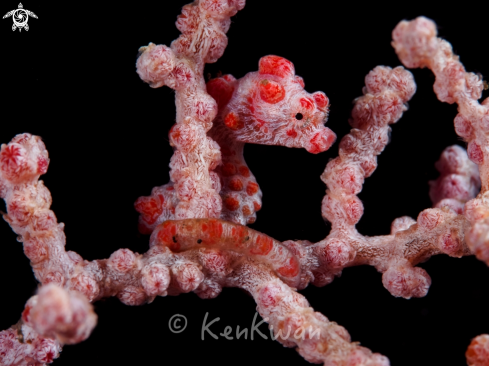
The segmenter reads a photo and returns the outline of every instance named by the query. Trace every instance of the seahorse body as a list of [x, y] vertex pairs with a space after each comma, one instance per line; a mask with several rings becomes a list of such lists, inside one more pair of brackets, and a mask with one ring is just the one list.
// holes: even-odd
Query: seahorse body
[[[258, 71], [249, 73], [240, 79], [235, 79], [231, 74], [210, 80], [207, 84], [207, 92], [218, 102], [219, 112], [208, 135], [221, 147], [222, 162], [211, 174], [214, 189], [218, 190], [223, 200], [221, 219], [244, 225], [256, 221], [256, 213], [261, 207], [261, 191], [254, 176], [247, 166], [243, 156], [244, 143], [252, 143], [293, 147], [301, 147], [312, 153], [317, 153], [327, 150], [334, 143], [336, 136], [330, 129], [324, 126], [328, 112], [329, 100], [323, 92], [308, 93], [304, 89], [303, 79], [295, 75], [294, 66], [290, 61], [278, 56], [266, 56], [260, 59]], [[163, 186], [154, 188], [150, 197], [140, 197], [135, 204], [136, 210], [141, 213], [139, 222], [141, 233], [151, 233], [158, 224], [174, 218], [174, 207], [178, 202], [172, 182]]]

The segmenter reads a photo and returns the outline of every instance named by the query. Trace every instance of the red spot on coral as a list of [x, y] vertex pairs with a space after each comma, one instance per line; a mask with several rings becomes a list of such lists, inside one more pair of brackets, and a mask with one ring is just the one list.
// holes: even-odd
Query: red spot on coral
[[485, 334], [476, 337], [472, 340], [466, 352], [467, 365], [480, 366], [489, 366], [489, 335]]
[[218, 108], [221, 109], [228, 103], [232, 96], [234, 89], [233, 85], [226, 78], [227, 74], [225, 77], [213, 79], [208, 82], [206, 86], [207, 88], [207, 92], [215, 99], [218, 104]]
[[239, 170], [240, 175], [242, 175], [244, 177], [250, 177], [250, 170], [245, 166], [240, 166], [238, 170]]
[[328, 107], [329, 103], [329, 99], [328, 98], [324, 93], [320, 92], [315, 92], [313, 95], [314, 100], [318, 108], [324, 110]]
[[[34, 343], [33, 355], [36, 360], [40, 363], [44, 364], [48, 363], [52, 363], [53, 359], [57, 356], [57, 346], [55, 340], [47, 338], [43, 339], [39, 337]], [[31, 357], [27, 357], [27, 359], [29, 358]]]
[[264, 74], [277, 75], [275, 76], [283, 77], [294, 74], [294, 67], [292, 63], [286, 59], [282, 57], [270, 55], [271, 56], [266, 56], [261, 58], [259, 62], [259, 73]]
[[272, 250], [273, 246], [273, 241], [270, 237], [263, 235], [258, 235], [253, 246], [250, 250], [251, 255], [252, 254], [259, 255], [266, 255]]
[[252, 214], [253, 213], [249, 207], [250, 206], [244, 205], [242, 208], [242, 212], [244, 216], [248, 216]]
[[163, 207], [164, 199], [163, 195], [159, 195], [156, 197], [142, 197], [138, 198], [134, 205], [137, 212], [141, 213], [141, 218], [149, 224], [154, 224], [163, 211]]
[[251, 196], [257, 193], [259, 189], [259, 187], [257, 183], [252, 182], [248, 182], [246, 189], [247, 194], [250, 196]]
[[254, 201], [253, 203], [255, 212], [259, 211], [261, 208], [260, 202], [259, 204], [257, 201]]
[[291, 257], [288, 261], [288, 263], [277, 270], [278, 273], [283, 276], [286, 277], [290, 278], [291, 277], [295, 277], [299, 272], [299, 264], [297, 260], [293, 257]]
[[233, 130], [237, 130], [243, 128], [244, 124], [236, 113], [232, 112], [231, 112], [226, 115], [226, 116], [224, 120], [225, 125], [229, 128]]
[[170, 191], [174, 190], [174, 186], [170, 186], [166, 187], [167, 192], [168, 191]]
[[27, 167], [26, 155], [26, 151], [23, 147], [16, 143], [12, 143], [8, 145], [3, 145], [0, 154], [0, 168], [5, 175], [10, 178], [18, 177]]
[[241, 191], [243, 188], [243, 183], [240, 178], [236, 177], [234, 177], [229, 181], [228, 186], [229, 188], [234, 191]]
[[237, 172], [236, 166], [230, 163], [224, 163], [222, 167], [221, 168], [221, 172], [223, 176], [231, 176], [236, 174]]
[[287, 135], [293, 138], [297, 137], [297, 133], [294, 129], [290, 129], [286, 131]]
[[260, 95], [261, 99], [266, 102], [271, 104], [275, 104], [281, 101], [285, 98], [285, 90], [283, 86], [275, 81], [264, 79], [259, 83]]
[[300, 101], [301, 107], [305, 109], [310, 110], [314, 109], [314, 102], [310, 98], [306, 98], [304, 97], [300, 99]]
[[467, 153], [470, 159], [471, 160], [475, 163], [479, 165], [483, 164], [484, 158], [483, 152], [480, 146], [476, 142], [472, 141], [473, 142], [470, 142], [468, 146]]
[[47, 171], [48, 165], [48, 161], [46, 158], [42, 157], [38, 158], [37, 167], [38, 174], [45, 174]]
[[230, 211], [235, 211], [239, 208], [240, 204], [239, 200], [233, 197], [228, 197], [223, 200], [223, 202], [225, 207]]
[[305, 86], [305, 84], [303, 78], [299, 76], [295, 76], [295, 81], [299, 84], [300, 84], [303, 89]]

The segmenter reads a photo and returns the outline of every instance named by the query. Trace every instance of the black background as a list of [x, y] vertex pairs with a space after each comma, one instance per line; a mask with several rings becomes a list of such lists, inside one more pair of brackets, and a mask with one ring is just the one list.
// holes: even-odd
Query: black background
[[[7, 143], [16, 133], [29, 132], [43, 137], [51, 158], [49, 172], [42, 178], [53, 194], [53, 209], [60, 222], [66, 223], [67, 247], [89, 260], [108, 257], [115, 250], [124, 246], [140, 253], [147, 251], [148, 237], [139, 235], [133, 202], [140, 196], [149, 194], [152, 187], [167, 183], [171, 151], [166, 137], [175, 117], [174, 92], [168, 88], [153, 90], [141, 81], [135, 71], [137, 49], [150, 42], [169, 45], [179, 34], [173, 23], [186, 1], [140, 1], [128, 3], [25, 1], [23, 7], [34, 12], [40, 19], [29, 19], [30, 31], [11, 31], [12, 18], [0, 20], [0, 101], [1, 115], [0, 142]], [[304, 78], [308, 92], [323, 90], [332, 101], [328, 125], [340, 138], [349, 131], [348, 119], [352, 100], [361, 94], [364, 77], [375, 65], [396, 66], [400, 64], [390, 44], [392, 30], [400, 20], [425, 15], [437, 21], [440, 35], [450, 41], [467, 69], [489, 77], [489, 52], [487, 46], [487, 10], [466, 0], [455, 7], [412, 3], [389, 5], [347, 2], [251, 0], [233, 19], [226, 54], [215, 64], [206, 66], [206, 74], [231, 73], [237, 78], [257, 69], [258, 58], [268, 54], [282, 55], [295, 63], [296, 73]], [[434, 281], [426, 298], [406, 300], [392, 297], [382, 286], [380, 274], [370, 267], [351, 268], [326, 288], [310, 287], [302, 291], [314, 308], [345, 327], [357, 342], [389, 357], [393, 365], [465, 365], [464, 352], [472, 337], [489, 331], [488, 267], [474, 258], [455, 259], [439, 255], [423, 265]], [[216, 365], [241, 364], [308, 364], [296, 352], [268, 339], [236, 340], [201, 338], [200, 329], [206, 313], [209, 320], [220, 318], [210, 329], [217, 335], [227, 326], [250, 328], [256, 308], [252, 298], [237, 289], [225, 289], [217, 299], [203, 301], [193, 294], [156, 299], [151, 305], [129, 307], [112, 298], [94, 304], [100, 321], [89, 340], [75, 346], [66, 346], [55, 365], [156, 365], [204, 363]], [[379, 158], [379, 169], [366, 181], [361, 196], [366, 211], [357, 228], [364, 235], [388, 234], [392, 219], [404, 215], [415, 216], [430, 205], [427, 182], [438, 177], [433, 165], [446, 145], [465, 144], [452, 132], [456, 106], [438, 103], [432, 89], [434, 78], [429, 70], [413, 70], [419, 88], [403, 118], [393, 128], [391, 142]], [[248, 145], [244, 154], [264, 193], [262, 209], [252, 227], [282, 241], [292, 239], [320, 241], [330, 230], [321, 218], [320, 205], [326, 189], [319, 177], [329, 159], [337, 156], [337, 142], [330, 151], [313, 156], [304, 150]], [[0, 329], [5, 329], [17, 321], [26, 301], [37, 288], [28, 261], [7, 224], [0, 224]], [[176, 313], [188, 318], [188, 328], [180, 334], [170, 333], [167, 322]], [[3, 1], [0, 6], [2, 15], [18, 7], [16, 1]]]

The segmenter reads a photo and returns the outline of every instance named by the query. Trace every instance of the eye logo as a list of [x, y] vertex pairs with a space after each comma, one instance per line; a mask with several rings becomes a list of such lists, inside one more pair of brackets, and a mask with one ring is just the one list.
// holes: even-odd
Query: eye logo
[[13, 23], [12, 30], [14, 31], [18, 28], [20, 32], [23, 27], [27, 32], [29, 29], [29, 27], [27, 23], [28, 21], [29, 16], [33, 17], [37, 19], [38, 17], [32, 12], [23, 8], [23, 4], [19, 3], [18, 8], [11, 11], [4, 15], [3, 19], [12, 16], [14, 24]]

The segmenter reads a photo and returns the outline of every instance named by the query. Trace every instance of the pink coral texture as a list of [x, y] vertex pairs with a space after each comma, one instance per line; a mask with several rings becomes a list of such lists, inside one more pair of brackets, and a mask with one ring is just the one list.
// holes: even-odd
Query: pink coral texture
[[[262, 205], [262, 190], [242, 155], [246, 143], [302, 148], [314, 155], [325, 151], [335, 143], [337, 135], [326, 126], [331, 101], [322, 91], [306, 92], [304, 80], [296, 74], [292, 61], [272, 54], [261, 58], [255, 70], [238, 79], [228, 74], [204, 81], [204, 64], [216, 62], [224, 53], [232, 16], [245, 7], [245, 0], [198, 0], [184, 7], [175, 25], [182, 34], [168, 46], [151, 44], [140, 48], [136, 66], [139, 77], [153, 88], [167, 86], [175, 91], [176, 120], [168, 135], [174, 153], [170, 163], [170, 181], [135, 201], [141, 234], [149, 234], [149, 250], [143, 255], [122, 247], [107, 258], [90, 261], [65, 248], [65, 230], [51, 209], [51, 194], [39, 177], [47, 172], [50, 160], [42, 138], [26, 133], [16, 136], [0, 150], [0, 195], [6, 202], [5, 220], [19, 237], [39, 285], [38, 293], [28, 300], [19, 322], [0, 334], [0, 364], [7, 366], [39, 366], [54, 362], [64, 345], [80, 343], [89, 337], [98, 320], [91, 303], [111, 296], [130, 306], [151, 303], [156, 297], [194, 292], [202, 299], [216, 298], [224, 287], [237, 287], [252, 295], [258, 311], [282, 345], [295, 348], [305, 360], [330, 366], [388, 366], [388, 358], [352, 341], [347, 330], [316, 311], [299, 291], [311, 284], [321, 287], [331, 283], [347, 266], [370, 265], [382, 274], [382, 284], [393, 296], [407, 299], [427, 296], [432, 281], [427, 271], [417, 265], [440, 253], [457, 258], [474, 255], [489, 266], [489, 98], [479, 103], [484, 84], [478, 75], [466, 71], [448, 42], [438, 37], [434, 22], [424, 17], [398, 23], [392, 34], [394, 49], [405, 68], [429, 68], [435, 75], [434, 91], [440, 101], [459, 105], [454, 124], [456, 133], [467, 143], [467, 151], [459, 146], [446, 147], [435, 166], [441, 175], [429, 184], [433, 207], [422, 210], [416, 218], [405, 216], [394, 219], [389, 236], [364, 236], [355, 229], [365, 210], [359, 196], [365, 180], [377, 169], [377, 158], [389, 141], [391, 126], [401, 118], [417, 89], [412, 73], [403, 67], [377, 66], [366, 75], [363, 95], [355, 99], [350, 121], [351, 131], [339, 141], [339, 155], [328, 162], [321, 177], [327, 188], [321, 207], [322, 217], [332, 225], [329, 234], [321, 241], [287, 240], [282, 242], [246, 226], [255, 222]], [[477, 366], [489, 365], [489, 335], [475, 337], [466, 352], [467, 364]]]

